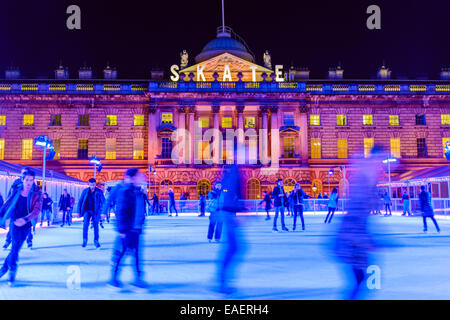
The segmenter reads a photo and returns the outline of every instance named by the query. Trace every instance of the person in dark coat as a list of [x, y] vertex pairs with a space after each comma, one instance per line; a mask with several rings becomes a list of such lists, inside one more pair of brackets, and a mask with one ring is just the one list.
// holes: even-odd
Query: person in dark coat
[[410, 208], [410, 198], [407, 192], [408, 191], [405, 191], [402, 196], [402, 200], [401, 200], [403, 207], [403, 212], [402, 216], [404, 216], [407, 214], [408, 216], [412, 216]]
[[[17, 178], [13, 183], [8, 192], [7, 197], [8, 199], [11, 195], [11, 194], [15, 192], [22, 184], [22, 178]], [[4, 249], [6, 250], [9, 246], [10, 245], [12, 240], [11, 237], [11, 232], [10, 234], [11, 226], [6, 236], [5, 242], [3, 248]], [[26, 168], [25, 168], [21, 170], [21, 176], [26, 170]], [[0, 216], [4, 215], [4, 212], [0, 212]]]
[[111, 210], [115, 212], [116, 208], [117, 200], [117, 193], [123, 183], [123, 181], [121, 181], [121, 182], [113, 187], [107, 187], [108, 193], [102, 209], [102, 215], [103, 213], [106, 217], [108, 224], [110, 220], [110, 216]]
[[88, 233], [90, 221], [92, 218], [94, 225], [94, 244], [96, 248], [100, 248], [99, 239], [99, 223], [101, 211], [103, 207], [105, 200], [103, 193], [100, 189], [96, 187], [96, 180], [92, 178], [89, 181], [89, 187], [83, 190], [83, 191], [78, 202], [78, 212], [84, 217], [83, 222], [83, 242], [82, 247], [86, 247], [88, 239]]
[[159, 209], [158, 211], [159, 205], [159, 200], [156, 194], [157, 193], [154, 193], [152, 199], [153, 203], [152, 204], [152, 215], [156, 213], [157, 214], [159, 213]]
[[304, 199], [309, 198], [311, 197], [305, 193], [301, 187], [299, 183], [295, 183], [294, 189], [292, 193], [292, 199], [294, 206], [294, 214], [293, 229], [295, 232], [296, 228], [297, 215], [299, 215], [301, 220], [302, 226], [302, 230], [305, 230], [305, 226], [303, 214], [304, 206]]
[[206, 197], [204, 195], [200, 193], [199, 196], [199, 201], [200, 213], [199, 217], [201, 217], [205, 216], [206, 204]]
[[168, 207], [169, 215], [167, 215], [171, 217], [172, 215], [173, 209], [176, 213], [176, 216], [178, 216], [178, 212], [176, 208], [175, 200], [175, 196], [172, 189], [169, 189], [168, 193], [169, 197], [169, 209]]
[[[390, 195], [389, 196], [388, 192], [385, 192], [384, 196], [383, 194], [383, 199], [385, 207], [385, 212], [386, 210], [385, 216], [392, 216], [391, 207], [392, 203]], [[389, 210], [389, 215], [388, 213]]]
[[423, 222], [424, 227], [423, 231], [427, 233], [427, 225], [426, 218], [430, 218], [434, 224], [437, 231], [437, 232], [441, 232], [438, 224], [434, 217], [434, 212], [431, 201], [431, 193], [427, 191], [426, 190], [425, 186], [421, 186], [420, 189], [421, 189], [421, 193], [419, 194], [419, 198], [420, 208], [422, 212]]
[[336, 187], [333, 189], [328, 201], [328, 213], [324, 222], [325, 223], [331, 223], [331, 221], [337, 208], [338, 204], [339, 197], [338, 193], [338, 189]]
[[270, 220], [270, 216], [269, 213], [272, 207], [272, 203], [271, 198], [267, 191], [264, 191], [264, 197], [262, 201], [258, 204], [261, 205], [263, 203], [265, 203], [266, 218], [265, 221]]
[[49, 197], [47, 193], [44, 193], [43, 196], [42, 210], [40, 226], [42, 227], [43, 223], [46, 218], [48, 225], [49, 227], [51, 223], [52, 210], [52, 207], [51, 207], [53, 203], [52, 199]]
[[273, 230], [274, 232], [278, 232], [277, 225], [277, 220], [280, 212], [281, 218], [282, 230], [285, 231], [290, 231], [286, 228], [285, 224], [284, 209], [284, 203], [286, 196], [283, 186], [283, 182], [282, 178], [277, 180], [277, 186], [273, 189], [272, 196], [273, 200], [274, 198], [275, 214], [273, 226]]
[[142, 290], [146, 290], [148, 285], [144, 280], [143, 272], [141, 264], [141, 236], [145, 220], [146, 213], [145, 207], [146, 197], [140, 186], [145, 182], [145, 175], [136, 168], [126, 170], [124, 183], [120, 184], [116, 192], [116, 227], [118, 234], [115, 241], [112, 257], [112, 262], [111, 279], [108, 283], [109, 287], [120, 290], [123, 286], [118, 279], [120, 264], [122, 259], [127, 251], [133, 254], [135, 262], [134, 266], [135, 280], [131, 284], [135, 289]]
[[69, 193], [68, 195], [67, 189], [64, 189], [63, 192], [60, 197], [59, 204], [59, 208], [63, 213], [62, 222], [61, 227], [63, 227], [66, 222], [70, 227], [71, 223], [69, 213], [71, 206], [70, 201], [71, 197]]
[[210, 213], [209, 220], [210, 220], [207, 237], [210, 243], [214, 237], [216, 242], [220, 241], [221, 236], [222, 232], [223, 219], [223, 215], [219, 207], [219, 198], [221, 194], [222, 190], [222, 184], [219, 182], [217, 182], [214, 187], [209, 193], [208, 196], [210, 203], [208, 209]]

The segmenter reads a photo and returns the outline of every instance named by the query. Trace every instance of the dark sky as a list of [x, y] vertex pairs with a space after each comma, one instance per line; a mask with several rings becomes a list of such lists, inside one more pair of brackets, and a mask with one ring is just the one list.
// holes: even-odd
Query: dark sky
[[[450, 67], [450, 0], [444, 0], [369, 0], [330, 0], [225, 0], [226, 12], [226, 24], [242, 36], [255, 54], [258, 63], [262, 64], [262, 53], [267, 49], [272, 53], [272, 63], [288, 66], [293, 62], [296, 67], [310, 67], [312, 78], [323, 78], [329, 67], [336, 66], [340, 61], [345, 70], [345, 78], [371, 78], [384, 59], [394, 74], [415, 78], [417, 74], [425, 74], [432, 78], [437, 78], [442, 67]], [[206, 43], [215, 37], [215, 30], [221, 23], [220, 0], [128, 0], [124, 1], [98, 0], [32, 0], [28, 1], [0, 0], [0, 63], [1, 77], [5, 68], [13, 64], [21, 69], [23, 75], [29, 77], [53, 77], [53, 71], [61, 59], [73, 77], [84, 62], [99, 74], [108, 61], [118, 69], [120, 78], [148, 78], [151, 67], [158, 66], [167, 71], [172, 64], [179, 64], [179, 52], [187, 48], [191, 59], [198, 54]], [[66, 9], [71, 3], [81, 6], [81, 30], [67, 30], [66, 25]], [[381, 30], [367, 30], [366, 25], [366, 8], [374, 3], [381, 7]]]

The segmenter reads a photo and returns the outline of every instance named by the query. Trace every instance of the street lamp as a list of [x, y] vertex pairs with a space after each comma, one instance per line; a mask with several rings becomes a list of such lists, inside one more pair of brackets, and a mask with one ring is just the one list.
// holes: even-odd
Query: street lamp
[[99, 173], [102, 169], [102, 165], [100, 160], [97, 156], [93, 156], [90, 160], [90, 163], [93, 164], [94, 164], [94, 179], [96, 179], [97, 168], [97, 164], [99, 166], [98, 171]]
[[156, 194], [156, 173], [157, 175], [156, 170], [155, 168], [153, 172], [155, 179], [155, 196]]
[[332, 195], [331, 194], [330, 183], [330, 176], [334, 174], [334, 170], [332, 169], [331, 168], [328, 172], [328, 183], [329, 191], [328, 196]]
[[393, 196], [392, 195], [391, 184], [391, 175], [390, 166], [391, 162], [395, 162], [398, 160], [395, 158], [391, 157], [391, 155], [389, 155], [389, 157], [387, 159], [383, 160], [384, 165], [385, 164], [387, 163], [388, 167], [389, 185], [388, 183], [389, 197]]
[[37, 136], [39, 137], [35, 138], [34, 143], [35, 145], [43, 148], [43, 163], [42, 184], [42, 192], [45, 192], [45, 179], [46, 167], [47, 153], [47, 149], [51, 150], [50, 151], [48, 156], [48, 160], [52, 160], [55, 154], [54, 149], [53, 143], [52, 139], [51, 139], [46, 136]]

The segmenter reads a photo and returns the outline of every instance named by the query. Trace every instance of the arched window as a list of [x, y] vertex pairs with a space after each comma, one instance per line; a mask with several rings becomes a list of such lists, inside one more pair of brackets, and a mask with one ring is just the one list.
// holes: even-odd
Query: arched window
[[211, 183], [206, 179], [201, 179], [200, 181], [199, 179], [197, 186], [198, 194], [202, 194], [206, 196], [211, 190]]
[[260, 188], [260, 181], [256, 179], [252, 178], [247, 181], [247, 198], [250, 199], [260, 199], [261, 195]]
[[288, 178], [284, 180], [283, 184], [284, 190], [285, 192], [289, 192], [293, 190], [296, 182], [295, 181], [295, 180], [291, 178]]
[[170, 180], [166, 179], [161, 182], [160, 197], [166, 198], [167, 196], [168, 198], [168, 193], [169, 189], [173, 187], [173, 182]]

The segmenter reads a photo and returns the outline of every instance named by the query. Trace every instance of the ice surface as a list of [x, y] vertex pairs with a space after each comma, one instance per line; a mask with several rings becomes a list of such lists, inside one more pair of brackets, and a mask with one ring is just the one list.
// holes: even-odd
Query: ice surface
[[[11, 288], [7, 284], [7, 275], [0, 279], [0, 299], [225, 299], [341, 299], [346, 279], [341, 267], [332, 256], [329, 245], [341, 217], [335, 216], [332, 224], [323, 224], [324, 215], [305, 215], [307, 227], [306, 232], [272, 233], [272, 221], [264, 221], [264, 216], [239, 217], [248, 246], [244, 260], [238, 269], [235, 285], [238, 290], [234, 295], [226, 297], [215, 292], [217, 261], [221, 244], [207, 242], [206, 235], [209, 219], [204, 217], [148, 217], [144, 236], [143, 261], [146, 281], [151, 285], [147, 294], [135, 293], [127, 289], [120, 293], [111, 292], [106, 286], [110, 273], [109, 263], [115, 232], [112, 224], [105, 224], [105, 229], [100, 229], [101, 249], [95, 250], [93, 244], [93, 229], [90, 230], [88, 248], [82, 248], [82, 226], [80, 222], [68, 227], [54, 227], [38, 229], [34, 241], [34, 249], [21, 248], [16, 286]], [[438, 220], [442, 230], [441, 235], [435, 232], [432, 223], [428, 222], [429, 234], [423, 234], [421, 217], [376, 217], [371, 218], [380, 248], [375, 254], [375, 260], [381, 271], [381, 289], [371, 289], [368, 298], [373, 299], [450, 299], [450, 256], [449, 252], [450, 232], [450, 221]], [[133, 281], [132, 260], [129, 256], [125, 261], [120, 278], [125, 283]], [[66, 282], [71, 276], [71, 266], [79, 266], [81, 283], [79, 290]], [[292, 218], [286, 217], [287, 225], [292, 231]], [[0, 251], [2, 262], [9, 251]], [[4, 233], [0, 238], [3, 244]]]

